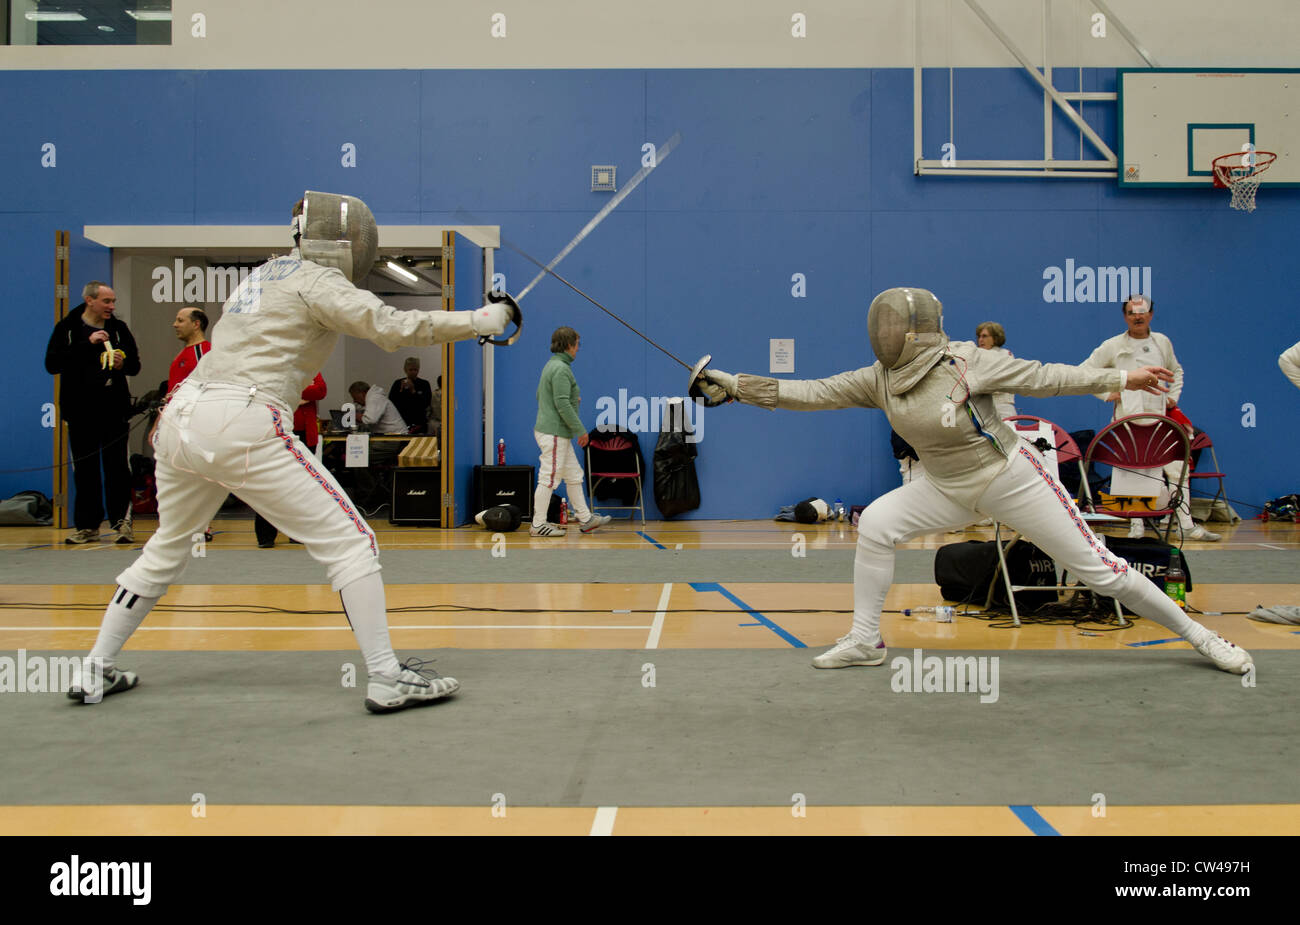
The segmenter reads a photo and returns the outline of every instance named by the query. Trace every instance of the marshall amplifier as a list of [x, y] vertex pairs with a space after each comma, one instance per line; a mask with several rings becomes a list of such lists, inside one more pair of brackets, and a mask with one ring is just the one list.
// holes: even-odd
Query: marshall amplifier
[[409, 524], [439, 527], [441, 519], [441, 502], [440, 471], [439, 467], [398, 467], [391, 470], [393, 481], [393, 493], [390, 522], [394, 524]]
[[475, 490], [474, 498], [476, 506], [470, 516], [495, 505], [513, 504], [522, 512], [525, 523], [532, 518], [534, 483], [534, 466], [474, 466]]

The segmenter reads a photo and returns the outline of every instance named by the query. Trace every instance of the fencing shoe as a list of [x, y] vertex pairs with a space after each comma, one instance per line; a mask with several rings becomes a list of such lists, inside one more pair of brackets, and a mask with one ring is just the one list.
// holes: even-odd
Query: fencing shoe
[[109, 668], [104, 670], [102, 679], [95, 678], [93, 672], [83, 671], [81, 689], [68, 690], [67, 695], [72, 700], [85, 703], [97, 703], [106, 696], [131, 689], [138, 685], [139, 681], [137, 674], [120, 670], [116, 668]]
[[1128, 538], [1133, 539], [1143, 538], [1145, 532], [1145, 523], [1143, 519], [1139, 518], [1134, 518], [1129, 521]]
[[855, 666], [877, 666], [883, 663], [887, 655], [887, 648], [882, 639], [874, 646], [859, 641], [850, 634], [839, 639], [834, 647], [813, 659], [812, 663], [816, 668], [831, 669]]
[[1202, 628], [1203, 638], [1198, 642], [1189, 639], [1199, 653], [1210, 659], [1221, 670], [1235, 674], [1245, 674], [1249, 668], [1253, 666], [1253, 660], [1249, 653], [1227, 640], [1218, 633]]
[[373, 713], [387, 713], [432, 702], [454, 694], [459, 690], [460, 684], [456, 679], [442, 676], [430, 666], [431, 661], [412, 657], [402, 663], [400, 674], [393, 678], [378, 675], [370, 677], [365, 704], [366, 708]]
[[539, 526], [534, 526], [530, 528], [530, 536], [537, 537], [557, 537], [565, 535], [565, 528], [547, 522]]
[[1221, 540], [1221, 535], [1207, 530], [1201, 525], [1196, 525], [1186, 533], [1186, 539], [1208, 542], [1217, 542]]
[[591, 533], [600, 527], [609, 523], [613, 518], [609, 515], [602, 515], [593, 513], [589, 519], [580, 523], [580, 529], [583, 534]]

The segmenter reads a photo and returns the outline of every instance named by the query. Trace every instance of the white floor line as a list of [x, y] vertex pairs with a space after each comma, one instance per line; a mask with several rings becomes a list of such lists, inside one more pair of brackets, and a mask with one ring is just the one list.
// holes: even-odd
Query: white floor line
[[1262, 543], [1258, 543], [1258, 545], [1264, 548], [1272, 549], [1280, 551], [1286, 551], [1281, 547]]
[[611, 836], [618, 809], [617, 807], [598, 807], [589, 835], [594, 836]]
[[665, 583], [658, 602], [655, 616], [645, 645], [645, 649], [654, 649], [658, 647], [664, 622], [665, 614], [673, 585], [672, 583]]
[[[491, 625], [483, 624], [461, 625], [411, 625], [391, 624], [389, 630], [636, 630], [640, 631], [648, 629], [646, 625], [624, 626], [596, 625]], [[234, 626], [215, 624], [203, 626], [178, 625], [174, 626], [140, 626], [135, 632], [193, 631], [198, 632], [242, 631], [251, 632], [308, 631], [333, 632], [353, 632], [346, 624], [339, 626]], [[0, 632], [17, 631], [27, 632], [50, 631], [99, 630], [99, 624], [90, 625], [42, 626], [0, 626]]]

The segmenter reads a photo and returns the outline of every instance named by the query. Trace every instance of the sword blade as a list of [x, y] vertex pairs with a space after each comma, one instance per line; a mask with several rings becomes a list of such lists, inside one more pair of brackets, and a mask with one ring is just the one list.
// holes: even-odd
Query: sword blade
[[643, 166], [558, 254], [547, 264], [543, 266], [541, 270], [515, 298], [520, 301], [552, 270], [606, 218], [671, 152], [681, 140], [680, 133], [675, 132], [665, 143], [656, 150], [655, 160], [652, 164]]

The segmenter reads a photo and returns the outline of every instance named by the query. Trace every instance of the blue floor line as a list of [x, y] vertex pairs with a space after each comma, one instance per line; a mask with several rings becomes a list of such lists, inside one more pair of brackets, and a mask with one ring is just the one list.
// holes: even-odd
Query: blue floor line
[[666, 549], [666, 547], [659, 543], [643, 531], [637, 531], [637, 535], [642, 537], [655, 546], [660, 549]]
[[1044, 836], [1060, 836], [1061, 833], [1054, 829], [1031, 805], [1013, 805], [1008, 807], [1035, 835]]
[[747, 604], [718, 583], [690, 583], [692, 589], [701, 592], [717, 591], [746, 613], [756, 619], [759, 623], [747, 625], [760, 625], [767, 628], [796, 648], [807, 648], [806, 644], [761, 613], [754, 610]]
[[1185, 642], [1186, 640], [1181, 637], [1173, 637], [1173, 638], [1127, 643], [1125, 645], [1131, 647], [1143, 647], [1163, 644], [1177, 642]]

